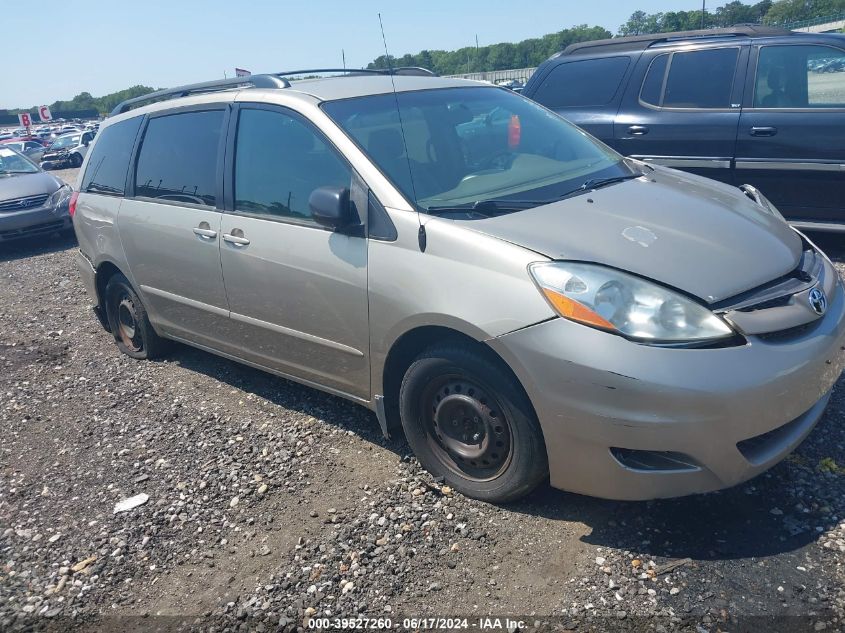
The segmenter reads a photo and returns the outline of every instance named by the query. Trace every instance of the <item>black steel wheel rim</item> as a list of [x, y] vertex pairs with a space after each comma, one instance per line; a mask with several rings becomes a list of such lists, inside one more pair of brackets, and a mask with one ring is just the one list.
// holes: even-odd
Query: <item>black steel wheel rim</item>
[[129, 295], [124, 293], [117, 302], [116, 311], [116, 315], [118, 335], [123, 344], [130, 350], [134, 352], [140, 352], [143, 348], [143, 340], [137, 322], [134, 303]]
[[444, 375], [431, 381], [421, 393], [422, 420], [428, 443], [438, 460], [449, 469], [466, 478], [476, 481], [489, 481], [501, 475], [511, 462], [513, 441], [511, 424], [499, 402], [489, 391], [474, 381], [459, 375]]

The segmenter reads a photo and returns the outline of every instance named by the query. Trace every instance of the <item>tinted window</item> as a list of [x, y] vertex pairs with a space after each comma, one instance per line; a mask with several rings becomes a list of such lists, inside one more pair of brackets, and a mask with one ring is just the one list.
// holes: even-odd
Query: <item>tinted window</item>
[[734, 76], [739, 49], [735, 48], [724, 48], [685, 52], [678, 52], [673, 54], [664, 92], [662, 106], [682, 108], [729, 108]]
[[235, 155], [235, 207], [237, 211], [290, 218], [310, 219], [309, 198], [314, 189], [324, 186], [350, 187], [351, 171], [323, 138], [310, 126], [295, 117], [272, 111], [244, 109], [240, 112]]
[[109, 126], [103, 130], [94, 146], [83, 178], [81, 190], [87, 192], [114, 195], [123, 195], [128, 167], [134, 142], [143, 117], [135, 117]]
[[768, 108], [845, 107], [845, 51], [822, 46], [786, 45], [781, 46], [767, 46], [760, 49], [755, 81], [754, 107]]
[[629, 57], [606, 58], [571, 62], [558, 64], [547, 76], [533, 97], [538, 102], [551, 108], [604, 105], [612, 100], [618, 89], [629, 63]]
[[659, 106], [661, 101], [664, 78], [669, 56], [668, 54], [661, 54], [652, 61], [643, 83], [640, 96], [641, 100], [646, 103]]
[[219, 144], [224, 114], [223, 110], [215, 110], [169, 115], [150, 119], [141, 147], [137, 163], [135, 193], [140, 196], [172, 201], [214, 206], [216, 202], [216, 174]]

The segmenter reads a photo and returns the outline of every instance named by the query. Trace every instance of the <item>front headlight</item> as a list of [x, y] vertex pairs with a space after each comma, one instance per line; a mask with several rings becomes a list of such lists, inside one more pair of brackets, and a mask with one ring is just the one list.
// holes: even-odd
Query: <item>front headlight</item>
[[560, 316], [589, 326], [617, 333], [639, 341], [668, 343], [697, 342], [729, 337], [735, 334], [728, 324], [705, 307], [681, 294], [644, 279], [613, 269], [591, 264], [560, 262], [545, 262], [529, 265], [530, 273], [550, 304]]
[[48, 203], [51, 208], [55, 208], [68, 201], [73, 189], [68, 185], [64, 184], [52, 194], [48, 199]]

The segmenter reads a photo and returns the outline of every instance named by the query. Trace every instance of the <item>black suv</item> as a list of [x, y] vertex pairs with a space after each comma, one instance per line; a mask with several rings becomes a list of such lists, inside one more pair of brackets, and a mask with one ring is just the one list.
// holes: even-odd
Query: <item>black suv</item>
[[625, 154], [739, 185], [745, 183], [758, 187], [796, 227], [845, 232], [845, 35], [799, 33], [754, 25], [725, 29], [626, 37], [574, 44], [544, 62], [528, 81], [523, 94], [554, 110]]

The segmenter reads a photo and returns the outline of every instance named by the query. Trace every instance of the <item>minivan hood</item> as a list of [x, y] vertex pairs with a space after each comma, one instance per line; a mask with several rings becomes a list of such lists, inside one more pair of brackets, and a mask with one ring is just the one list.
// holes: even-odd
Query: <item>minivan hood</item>
[[7, 176], [0, 176], [0, 201], [44, 194], [51, 194], [57, 190], [62, 184], [57, 178], [45, 172], [35, 172], [37, 173], [11, 175]]
[[767, 212], [737, 189], [702, 177], [659, 167], [644, 176], [551, 204], [492, 218], [466, 222], [467, 227], [527, 248], [551, 258], [599, 263], [631, 272], [679, 289], [711, 303], [733, 296], [789, 273], [798, 265], [802, 251], [802, 240], [786, 223]]

